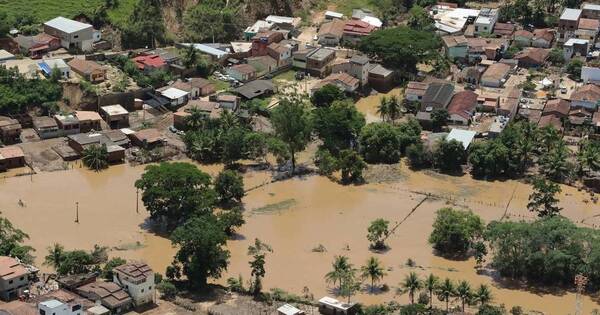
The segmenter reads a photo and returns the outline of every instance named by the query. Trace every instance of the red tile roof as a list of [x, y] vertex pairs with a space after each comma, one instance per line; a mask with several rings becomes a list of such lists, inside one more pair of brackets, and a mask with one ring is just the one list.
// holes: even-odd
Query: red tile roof
[[448, 112], [451, 114], [456, 114], [466, 119], [469, 119], [477, 104], [478, 95], [472, 91], [464, 90], [466, 91], [459, 92], [454, 95], [451, 101], [448, 106]]
[[548, 101], [547, 102], [543, 111], [543, 115], [553, 114], [557, 113], [561, 115], [566, 116], [569, 114], [570, 106], [570, 102], [566, 100], [562, 99], [553, 99]]
[[133, 60], [136, 64], [139, 69], [142, 70], [147, 66], [157, 68], [165, 67], [166, 63], [159, 55], [147, 55], [145, 56], [140, 56], [133, 58]]
[[363, 21], [357, 20], [350, 20], [348, 21], [347, 21], [344, 27], [344, 33], [355, 35], [367, 35], [371, 33], [371, 32], [375, 30], [375, 27], [368, 23]]
[[533, 34], [535, 39], [543, 39], [549, 42], [552, 42], [554, 39], [554, 32], [553, 30], [548, 28], [543, 28], [545, 29], [538, 29], [534, 30]]
[[600, 27], [600, 21], [596, 19], [591, 19], [581, 18], [579, 21], [578, 27], [579, 29], [592, 30], [598, 31], [598, 30]]

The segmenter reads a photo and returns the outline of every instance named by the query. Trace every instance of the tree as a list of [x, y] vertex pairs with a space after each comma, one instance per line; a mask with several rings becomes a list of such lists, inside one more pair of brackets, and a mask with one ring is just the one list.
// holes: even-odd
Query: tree
[[431, 115], [433, 129], [436, 131], [447, 125], [447, 122], [450, 116], [449, 115], [448, 111], [445, 109], [434, 109]]
[[446, 303], [446, 313], [448, 312], [449, 308], [449, 299], [454, 296], [456, 291], [454, 283], [448, 278], [445, 278], [443, 282], [438, 286], [437, 291], [438, 299], [441, 301], [445, 301]]
[[473, 296], [473, 293], [470, 284], [466, 281], [464, 280], [459, 282], [458, 286], [456, 288], [456, 295], [461, 301], [462, 311], [464, 314], [465, 310], [465, 304], [469, 303]]
[[64, 246], [60, 244], [54, 242], [53, 246], [47, 248], [49, 254], [45, 256], [44, 261], [44, 265], [50, 266], [57, 270], [59, 269], [61, 264], [65, 258], [65, 253]]
[[414, 304], [414, 299], [415, 293], [423, 288], [423, 284], [416, 273], [414, 272], [410, 272], [409, 274], [405, 276], [404, 281], [400, 284], [399, 293], [408, 293], [411, 304]]
[[313, 111], [312, 123], [316, 134], [323, 142], [323, 146], [332, 153], [336, 155], [342, 150], [355, 146], [357, 138], [365, 124], [365, 120], [364, 115], [357, 110], [355, 105], [349, 101], [334, 101], [331, 106], [318, 108]]
[[433, 307], [432, 303], [433, 301], [433, 295], [436, 290], [437, 290], [439, 283], [439, 278], [433, 274], [429, 274], [429, 275], [423, 282], [423, 288], [428, 291], [429, 295], [429, 308], [432, 309]]
[[568, 161], [570, 151], [563, 140], [557, 140], [551, 147], [551, 148], [540, 157], [539, 162], [543, 174], [549, 179], [560, 182], [568, 178], [572, 170], [572, 166]]
[[198, 55], [197, 51], [193, 45], [189, 45], [187, 48], [180, 50], [181, 61], [185, 68], [188, 69], [193, 69], [195, 66], [198, 60]]
[[221, 160], [228, 168], [238, 160], [244, 158], [244, 142], [247, 131], [240, 127], [234, 126], [236, 127], [227, 128], [221, 131], [220, 139], [222, 143], [221, 147], [222, 145]]
[[481, 306], [476, 314], [477, 315], [506, 315], [506, 311], [504, 307], [504, 305], [499, 306], [495, 306], [487, 304], [482, 306]]
[[338, 162], [338, 166], [341, 171], [341, 181], [343, 184], [354, 183], [358, 183], [363, 180], [362, 173], [367, 166], [362, 158], [356, 151], [352, 150], [344, 150], [340, 152], [340, 157]]
[[453, 139], [449, 141], [442, 139], [437, 145], [437, 147], [434, 152], [434, 163], [436, 167], [443, 171], [448, 172], [457, 172], [461, 170], [463, 165], [466, 160], [466, 155], [465, 150], [462, 143], [458, 141]]
[[436, 55], [438, 49], [441, 45], [440, 38], [428, 31], [413, 30], [407, 26], [387, 28], [373, 32], [367, 36], [361, 39], [358, 49], [373, 58], [381, 61], [383, 65], [399, 71], [402, 73], [416, 73], [416, 64], [427, 61]]
[[87, 273], [93, 270], [96, 266], [93, 258], [91, 254], [83, 250], [75, 250], [71, 251], [66, 251], [63, 259], [60, 265], [56, 270], [59, 275], [69, 275], [76, 274]]
[[472, 169], [471, 173], [475, 177], [489, 177], [494, 178], [503, 175], [509, 175], [511, 171], [510, 150], [499, 140], [492, 140], [480, 143], [475, 143], [470, 150], [468, 159]]
[[128, 262], [124, 259], [119, 257], [115, 257], [111, 259], [104, 265], [102, 272], [102, 276], [107, 280], [112, 281], [114, 273], [113, 274], [113, 269], [116, 267], [126, 264]]
[[244, 188], [243, 180], [241, 175], [235, 171], [231, 170], [222, 170], [214, 180], [214, 188], [216, 192], [221, 203], [225, 204], [229, 204], [233, 202], [237, 203], [241, 202], [241, 200], [245, 193]]
[[579, 150], [577, 156], [579, 174], [582, 175], [587, 172], [592, 171], [600, 171], [600, 141], [585, 140], [580, 143]]
[[401, 117], [402, 114], [401, 109], [401, 103], [397, 96], [396, 95], [392, 95], [388, 100], [387, 105], [388, 110], [387, 108], [389, 118], [392, 123], [394, 122]]
[[333, 283], [334, 287], [338, 282], [341, 283], [343, 277], [349, 270], [353, 268], [351, 263], [349, 261], [348, 257], [344, 256], [335, 256], [334, 261], [332, 264], [332, 270], [325, 275], [325, 278], [328, 283]]
[[152, 220], [164, 219], [167, 230], [171, 230], [179, 224], [194, 214], [204, 214], [211, 213], [217, 197], [215, 192], [211, 186], [211, 179], [209, 175], [198, 169], [195, 165], [180, 162], [168, 163], [163, 162], [157, 165], [151, 165], [147, 166], [140, 179], [135, 182], [135, 188], [142, 190], [142, 200], [146, 208], [150, 213]]
[[311, 125], [310, 116], [306, 108], [304, 97], [296, 94], [291, 94], [283, 97], [277, 107], [272, 111], [271, 120], [276, 137], [284, 143], [291, 158], [291, 174], [294, 175], [296, 164], [296, 153], [304, 149], [309, 141], [312, 129]]
[[356, 292], [360, 290], [361, 284], [359, 280], [356, 275], [356, 269], [352, 268], [343, 274], [340, 283], [340, 288], [339, 292], [341, 296], [348, 296], [348, 303], [350, 303], [352, 297]]
[[208, 278], [219, 278], [221, 274], [227, 267], [230, 254], [225, 248], [227, 237], [214, 215], [208, 214], [201, 216], [196, 216], [190, 219], [173, 231], [171, 238], [173, 245], [178, 247], [179, 249], [174, 258], [173, 265], [178, 267], [180, 266], [190, 285], [195, 288], [202, 288], [206, 287]]
[[314, 160], [316, 165], [318, 169], [319, 174], [330, 177], [333, 173], [339, 170], [339, 163], [335, 156], [333, 156], [329, 150], [323, 148], [319, 148], [315, 154]]
[[409, 16], [407, 21], [407, 25], [411, 28], [415, 30], [430, 30], [433, 28], [434, 20], [424, 8], [418, 5], [416, 5], [409, 9]]
[[0, 216], [0, 256], [8, 256], [15, 257], [26, 263], [33, 263], [34, 258], [31, 254], [35, 250], [30, 246], [23, 245], [24, 242], [29, 239], [28, 235], [19, 229], [14, 227], [8, 219]]
[[41, 107], [43, 104], [58, 101], [62, 95], [62, 88], [60, 84], [52, 80], [32, 79], [27, 79], [24, 75], [20, 74], [17, 68], [13, 68], [9, 69], [5, 67], [0, 67], [0, 115], [17, 114], [33, 108]]
[[227, 236], [231, 236], [235, 233], [235, 228], [241, 227], [245, 222], [242, 211], [241, 209], [236, 207], [230, 210], [225, 210], [221, 212], [217, 215], [218, 221], [222, 227]]
[[550, 52], [548, 56], [548, 61], [549, 61], [555, 66], [561, 66], [565, 63], [564, 54], [562, 50], [557, 48], [553, 48]]
[[425, 147], [422, 142], [417, 142], [419, 143], [409, 145], [406, 150], [406, 156], [411, 167], [417, 169], [429, 165], [431, 161], [431, 153]]
[[435, 220], [433, 226], [433, 230], [429, 237], [429, 243], [438, 251], [442, 254], [451, 256], [458, 255], [465, 255], [475, 241], [483, 235], [484, 229], [484, 225], [482, 219], [477, 215], [470, 211], [455, 210], [451, 208], [442, 208], [437, 211]]
[[96, 145], [92, 145], [87, 147], [83, 150], [82, 155], [83, 164], [87, 167], [97, 172], [108, 167], [108, 153], [106, 145], [102, 144], [101, 146]]
[[401, 155], [400, 131], [395, 127], [387, 123], [371, 123], [364, 127], [359, 138], [360, 152], [367, 163], [385, 163], [389, 164], [398, 162]]
[[156, 289], [161, 293], [163, 299], [168, 300], [173, 300], [177, 294], [177, 289], [173, 283], [169, 281], [163, 281], [156, 285]]
[[529, 201], [527, 205], [528, 210], [532, 212], [537, 212], [538, 217], [551, 217], [559, 214], [562, 209], [557, 205], [559, 201], [555, 196], [562, 191], [558, 184], [548, 181], [542, 178], [535, 178], [533, 184], [533, 191], [529, 197]]
[[11, 24], [10, 26], [10, 21], [6, 12], [2, 11], [1, 13], [0, 11], [0, 38], [3, 38], [7, 36], [10, 30]]
[[484, 284], [481, 284], [477, 289], [474, 294], [474, 298], [481, 306], [485, 305], [490, 302], [491, 302], [492, 298], [492, 295], [490, 290], [488, 286]]
[[387, 119], [389, 115], [388, 109], [389, 111], [388, 102], [389, 102], [386, 96], [384, 96], [380, 98], [379, 106], [378, 104], [377, 109], [377, 114], [379, 114], [382, 121], [386, 121], [389, 119]]
[[245, 136], [244, 141], [245, 151], [244, 155], [249, 158], [254, 159], [260, 161], [264, 161], [268, 149], [267, 144], [267, 138], [264, 133], [254, 132], [248, 132]]
[[240, 31], [241, 20], [239, 19], [240, 11], [240, 7], [237, 1], [209, 0], [211, 1], [203, 1], [186, 11], [183, 21], [185, 32], [185, 37], [192, 42], [204, 42], [209, 40], [213, 42], [229, 41], [235, 38], [236, 34]]
[[267, 244], [263, 242], [258, 239], [255, 239], [255, 244], [248, 247], [248, 255], [250, 255], [254, 258], [249, 263], [251, 270], [251, 276], [254, 277], [254, 281], [252, 285], [252, 289], [254, 296], [258, 296], [262, 290], [261, 279], [265, 277], [266, 272], [264, 268], [265, 261], [265, 257], [267, 252], [273, 252], [271, 247]]
[[335, 85], [331, 84], [326, 84], [314, 92], [311, 98], [311, 102], [314, 106], [319, 107], [327, 107], [331, 105], [336, 101], [340, 101], [346, 99], [345, 92]]
[[136, 2], [132, 11], [131, 15], [122, 29], [121, 42], [126, 48], [155, 47], [156, 42], [163, 42], [165, 37], [165, 25], [162, 16], [162, 8], [159, 0], [141, 0]]
[[378, 259], [374, 257], [370, 257], [367, 261], [365, 265], [361, 267], [362, 277], [365, 278], [370, 278], [371, 282], [371, 292], [373, 292], [375, 283], [381, 281], [386, 274], [383, 267], [381, 263]]
[[385, 241], [389, 234], [389, 221], [379, 218], [370, 223], [370, 225], [368, 228], [368, 233], [367, 238], [371, 243], [371, 248], [379, 250], [386, 248]]
[[566, 68], [566, 72], [573, 78], [579, 80], [580, 79], [582, 67], [584, 65], [582, 61], [578, 59], [573, 59], [567, 64]]

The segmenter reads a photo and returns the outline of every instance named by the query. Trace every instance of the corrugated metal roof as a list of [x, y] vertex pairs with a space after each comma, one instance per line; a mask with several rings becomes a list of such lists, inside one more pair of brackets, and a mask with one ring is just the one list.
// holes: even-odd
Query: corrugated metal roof
[[473, 140], [476, 134], [476, 131], [457, 129], [452, 129], [446, 138], [447, 141], [454, 140], [458, 141], [462, 143], [465, 150], [467, 149]]
[[53, 19], [43, 24], [59, 30], [60, 30], [66, 33], [72, 33], [80, 31], [88, 28], [92, 28], [92, 25], [84, 23], [69, 19], [60, 16]]
[[565, 8], [563, 12], [560, 17], [561, 20], [578, 20], [582, 11], [579, 9]]

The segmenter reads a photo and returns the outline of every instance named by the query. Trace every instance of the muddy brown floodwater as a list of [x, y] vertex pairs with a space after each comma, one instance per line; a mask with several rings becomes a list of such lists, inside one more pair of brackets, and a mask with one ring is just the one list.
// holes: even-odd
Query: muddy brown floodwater
[[359, 111], [364, 114], [367, 123], [377, 122], [381, 121], [380, 115], [377, 112], [378, 105], [380, 104], [380, 99], [385, 96], [389, 97], [393, 95], [398, 96], [401, 100], [402, 89], [396, 88], [386, 93], [379, 93], [362, 98], [356, 103], [356, 106]]
[[[411, 172], [404, 166], [394, 166], [379, 172], [390, 174], [385, 182], [345, 187], [318, 176], [309, 176], [271, 184], [250, 191], [244, 199], [247, 223], [239, 230], [239, 237], [227, 243], [232, 255], [228, 273], [217, 282], [224, 283], [228, 276], [249, 278], [247, 247], [256, 237], [269, 243], [275, 252], [268, 255], [264, 283], [266, 288], [278, 287], [297, 294], [307, 287], [316, 298], [333, 293], [323, 279], [335, 255], [346, 255], [357, 268], [371, 256], [378, 257], [386, 267], [387, 275], [382, 282], [391, 287], [388, 292], [370, 294], [366, 289], [353, 299], [366, 303], [378, 303], [394, 300], [404, 303], [408, 301], [407, 295], [395, 295], [397, 286], [408, 272], [414, 271], [424, 276], [430, 273], [456, 280], [467, 280], [474, 286], [484, 283], [492, 286], [495, 303], [503, 303], [509, 308], [514, 305], [549, 314], [566, 314], [574, 312], [575, 294], [571, 292], [539, 293], [491, 277], [492, 272], [476, 273], [473, 260], [451, 261], [435, 256], [427, 240], [436, 210], [450, 202], [471, 209], [488, 221], [504, 217], [531, 219], [525, 208], [530, 190], [529, 186], [514, 181], [494, 182], [476, 181], [467, 176], [453, 177], [427, 172]], [[164, 271], [175, 251], [168, 240], [144, 230], [147, 215], [141, 202], [136, 213], [136, 191], [132, 184], [141, 176], [144, 168], [119, 165], [98, 173], [76, 167], [71, 170], [0, 179], [0, 212], [31, 236], [29, 243], [36, 249], [36, 261], [43, 271], [49, 271], [42, 264], [48, 246], [55, 242], [63, 244], [67, 249], [91, 249], [95, 243], [110, 247], [110, 255], [147, 261], [156, 271]], [[371, 220], [381, 217], [394, 223], [403, 219], [423, 198], [422, 192], [435, 193], [439, 198], [424, 202], [388, 239], [390, 250], [384, 253], [369, 252], [366, 229]], [[565, 208], [564, 214], [579, 223], [589, 226], [598, 225], [598, 206], [582, 202], [587, 196], [570, 187], [563, 187], [561, 206]], [[245, 175], [246, 188], [256, 186], [268, 180], [270, 175], [265, 172], [250, 172]], [[585, 296], [583, 300], [584, 314], [600, 307], [593, 297]], [[214, 176], [221, 166], [199, 166]], [[404, 265], [409, 257], [417, 263], [412, 269]], [[79, 223], [75, 223], [76, 202], [79, 202]], [[326, 252], [312, 252], [319, 244], [325, 248]], [[19, 198], [25, 203], [24, 208], [18, 205]]]

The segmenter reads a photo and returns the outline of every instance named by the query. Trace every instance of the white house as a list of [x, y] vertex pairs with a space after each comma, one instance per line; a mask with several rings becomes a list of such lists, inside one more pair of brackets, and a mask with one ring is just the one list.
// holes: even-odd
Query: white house
[[60, 72], [62, 77], [66, 79], [70, 78], [70, 67], [61, 59], [49, 59], [38, 62], [38, 66], [45, 76], [50, 77], [55, 68]]
[[148, 265], [144, 263], [129, 263], [114, 268], [113, 282], [117, 283], [127, 291], [131, 297], [135, 306], [137, 306], [154, 303], [154, 273]]
[[180, 106], [186, 104], [189, 99], [190, 93], [186, 91], [177, 88], [171, 87], [168, 88], [160, 92], [162, 96], [167, 98], [172, 106]]
[[84, 313], [83, 309], [81, 304], [77, 303], [73, 303], [67, 304], [54, 299], [38, 303], [38, 313], [41, 315], [83, 315]]
[[94, 42], [95, 35], [99, 40], [99, 35], [95, 33], [94, 29], [92, 25], [61, 17], [58, 17], [44, 23], [44, 33], [59, 38], [61, 42], [61, 46], [67, 49], [79, 49], [83, 51], [88, 51], [92, 50], [92, 45]]
[[574, 56], [586, 56], [588, 52], [589, 41], [584, 39], [570, 38], [564, 43], [563, 48], [563, 55], [565, 60], [568, 61]]
[[474, 26], [475, 24], [475, 34], [491, 34], [498, 17], [498, 10], [496, 9], [485, 8], [480, 11], [479, 15], [475, 21]]
[[591, 83], [594, 84], [599, 84], [600, 82], [600, 68], [593, 67], [583, 66], [581, 72], [581, 78], [585, 84]]

